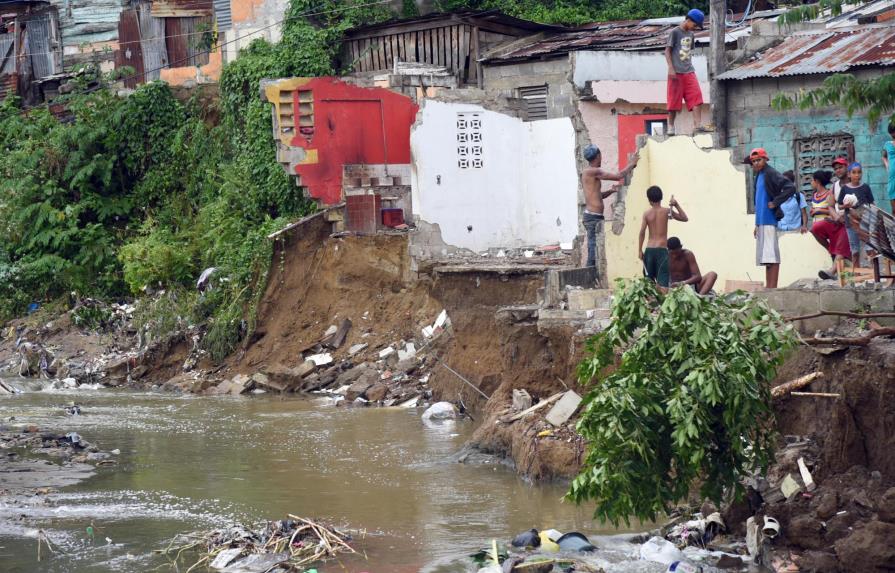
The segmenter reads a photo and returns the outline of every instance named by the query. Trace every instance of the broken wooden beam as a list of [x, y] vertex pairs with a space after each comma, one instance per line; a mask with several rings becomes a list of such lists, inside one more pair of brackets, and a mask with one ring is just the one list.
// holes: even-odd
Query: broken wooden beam
[[808, 385], [813, 381], [824, 377], [824, 372], [815, 372], [775, 387], [771, 390], [772, 398], [779, 398], [787, 395], [793, 391], [798, 390]]
[[834, 393], [812, 392], [798, 392], [794, 391], [790, 393], [792, 396], [815, 397], [832, 398], [836, 398], [840, 397], [840, 393]]
[[890, 336], [895, 335], [895, 327], [887, 327], [870, 330], [866, 335], [858, 337], [835, 337], [807, 338], [801, 339], [804, 343], [811, 346], [818, 345], [835, 345], [858, 346], [865, 346], [869, 344], [873, 338], [881, 336]]

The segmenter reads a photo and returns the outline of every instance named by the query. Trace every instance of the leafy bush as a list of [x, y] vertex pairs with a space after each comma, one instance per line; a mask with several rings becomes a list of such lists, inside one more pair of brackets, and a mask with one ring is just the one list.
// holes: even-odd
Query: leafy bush
[[774, 434], [769, 385], [782, 358], [794, 341], [791, 326], [784, 325], [779, 315], [757, 299], [700, 297], [687, 287], [673, 289], [666, 295], [660, 294], [653, 283], [644, 279], [625, 285], [620, 282], [609, 328], [588, 340], [588, 357], [579, 365], [579, 379], [591, 384], [577, 428], [589, 443], [583, 469], [573, 482], [566, 497], [578, 503], [593, 499], [597, 504], [595, 516], [614, 523], [634, 517], [651, 520], [687, 495], [694, 485], [699, 484], [702, 495], [719, 501], [726, 490], [739, 488], [740, 477], [770, 462]]

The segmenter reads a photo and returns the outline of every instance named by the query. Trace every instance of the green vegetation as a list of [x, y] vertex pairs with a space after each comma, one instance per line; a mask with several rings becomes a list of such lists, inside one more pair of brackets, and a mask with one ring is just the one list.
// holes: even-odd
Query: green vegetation
[[615, 524], [633, 517], [651, 521], [698, 485], [702, 495], [719, 501], [726, 492], [738, 490], [740, 478], [758, 468], [765, 467], [771, 458], [774, 433], [769, 382], [794, 338], [791, 327], [784, 324], [778, 314], [754, 298], [701, 298], [688, 288], [674, 288], [666, 295], [660, 294], [652, 282], [642, 279], [625, 285], [619, 281], [610, 327], [588, 341], [588, 357], [579, 365], [579, 379], [591, 384], [577, 428], [589, 444], [583, 471], [574, 480], [566, 497], [578, 503], [590, 500], [597, 502], [595, 516]]
[[551, 0], [540, 2], [529, 0], [436, 0], [435, 5], [439, 11], [451, 11], [463, 9], [496, 9], [515, 17], [544, 23], [557, 24], [578, 25], [594, 21], [621, 20], [656, 17], [683, 16], [690, 8], [699, 8], [707, 12], [708, 8], [708, 0], [698, 0], [694, 2], [686, 2], [682, 0]]

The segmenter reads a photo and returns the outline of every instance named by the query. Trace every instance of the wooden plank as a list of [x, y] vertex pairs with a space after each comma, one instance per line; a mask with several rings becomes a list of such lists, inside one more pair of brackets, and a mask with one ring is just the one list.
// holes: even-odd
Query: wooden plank
[[[409, 25], [407, 24], [383, 27], [381, 28], [352, 33], [346, 37], [347, 40], [370, 39], [378, 38], [392, 34], [415, 33], [421, 32], [432, 29], [441, 28], [456, 22], [461, 21], [455, 18], [447, 18], [437, 20]], [[521, 34], [517, 31], [515, 35]], [[522, 32], [523, 35], [529, 32]]]
[[418, 34], [414, 33], [408, 33], [404, 35], [405, 37], [405, 42], [408, 55], [409, 61], [415, 62], [419, 62], [419, 55], [418, 51], [419, 47], [419, 39]]
[[422, 53], [420, 61], [425, 63], [429, 62], [428, 32], [428, 31], [423, 31], [418, 32], [419, 44], [421, 47], [421, 53]]
[[393, 61], [391, 46], [387, 36], [380, 39], [380, 43], [382, 52], [382, 69], [390, 69]]
[[396, 35], [394, 36], [399, 59], [401, 61], [406, 61], [406, 53], [405, 46], [403, 40], [403, 35]]
[[436, 58], [438, 65], [444, 66], [444, 28], [440, 28], [435, 30], [436, 53]]
[[390, 35], [388, 38], [392, 56], [390, 62], [390, 70], [395, 66], [395, 62], [400, 60], [400, 54], [398, 44], [396, 43], [396, 39], [395, 35]]
[[469, 42], [469, 27], [464, 25], [460, 27], [460, 45], [458, 53], [460, 58], [460, 62], [458, 66], [459, 76], [459, 80], [461, 84], [468, 82], [470, 72], [468, 68]]
[[365, 38], [362, 43], [363, 57], [362, 56], [363, 68], [361, 71], [369, 71], [373, 69], [372, 50], [371, 45], [371, 41]]
[[470, 61], [469, 67], [470, 69], [470, 80], [475, 82], [481, 88], [480, 68], [481, 64], [478, 62], [480, 50], [479, 39], [479, 29], [476, 27], [471, 30], [471, 37], [470, 42], [471, 46]]
[[460, 66], [459, 43], [459, 26], [454, 26], [451, 28], [452, 32], [451, 53], [451, 70], [456, 73], [456, 72]]

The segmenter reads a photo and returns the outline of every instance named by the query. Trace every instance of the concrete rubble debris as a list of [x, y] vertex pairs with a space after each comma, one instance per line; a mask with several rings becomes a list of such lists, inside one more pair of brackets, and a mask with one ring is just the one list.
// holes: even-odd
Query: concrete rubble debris
[[814, 491], [816, 489], [816, 485], [811, 474], [808, 469], [803, 457], [800, 457], [797, 461], [801, 477], [807, 491], [810, 492]]
[[353, 345], [349, 348], [349, 356], [353, 356], [364, 350], [368, 347], [368, 343], [361, 343]]
[[352, 326], [351, 320], [345, 317], [341, 322], [335, 332], [325, 340], [324, 345], [334, 350], [340, 348], [344, 343], [348, 333]]
[[333, 356], [328, 353], [320, 353], [318, 354], [311, 355], [306, 358], [306, 361], [309, 361], [313, 363], [317, 366], [325, 366], [333, 363]]
[[399, 349], [397, 352], [398, 360], [403, 361], [412, 358], [416, 355], [416, 349], [414, 343], [407, 343], [404, 349]]
[[532, 404], [532, 399], [529, 393], [523, 389], [513, 389], [512, 396], [513, 411], [521, 411], [530, 408]]
[[338, 328], [336, 325], [330, 325], [324, 334], [324, 339], [333, 335], [337, 332]]
[[569, 389], [551, 410], [547, 413], [546, 420], [551, 424], [557, 427], [562, 425], [574, 415], [582, 401], [581, 396]]
[[391, 354], [395, 353], [395, 349], [391, 346], [388, 346], [380, 351], [379, 353], [379, 357], [380, 359], [384, 359], [391, 355]]
[[781, 483], [780, 488], [782, 493], [786, 499], [790, 499], [795, 494], [802, 490], [802, 486], [795, 480], [791, 474], [787, 474]]

